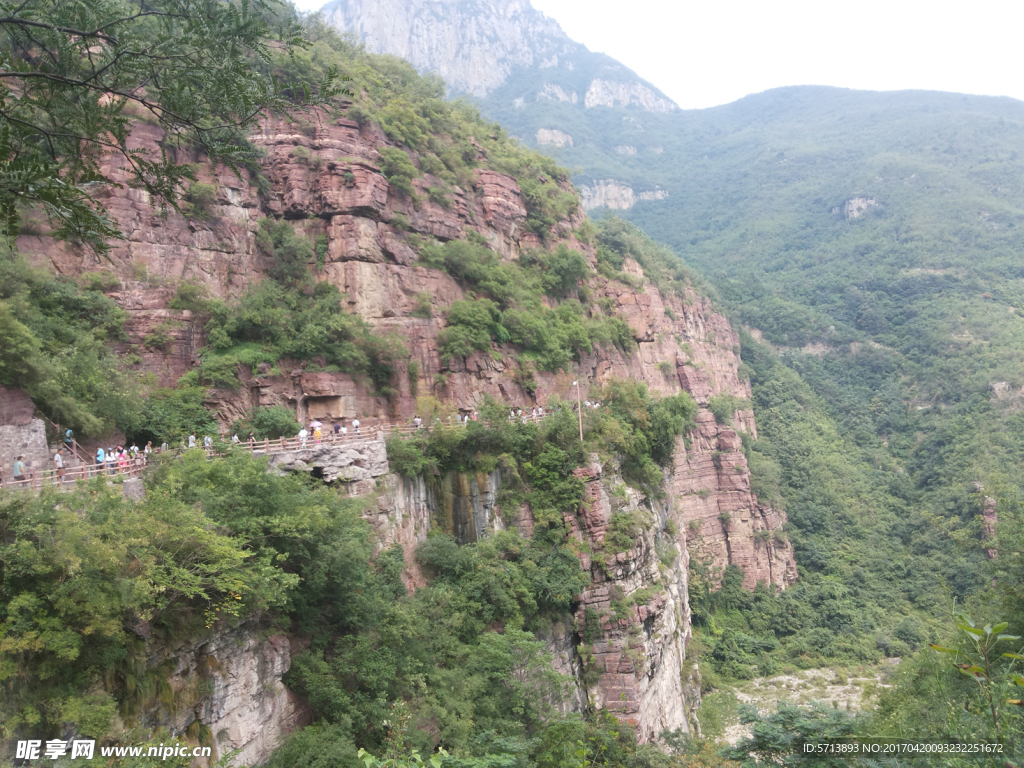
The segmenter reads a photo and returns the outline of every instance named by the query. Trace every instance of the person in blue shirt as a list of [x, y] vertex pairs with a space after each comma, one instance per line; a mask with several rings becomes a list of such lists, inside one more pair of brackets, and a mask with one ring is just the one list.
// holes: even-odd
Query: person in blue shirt
[[96, 464], [99, 465], [95, 473], [96, 475], [102, 474], [105, 457], [105, 452], [103, 448], [99, 447], [96, 452]]

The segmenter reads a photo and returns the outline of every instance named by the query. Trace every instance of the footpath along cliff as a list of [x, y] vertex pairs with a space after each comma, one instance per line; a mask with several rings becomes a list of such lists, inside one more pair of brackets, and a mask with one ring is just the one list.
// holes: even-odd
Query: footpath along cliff
[[[372, 121], [325, 115], [302, 125], [269, 118], [250, 140], [265, 152], [257, 167], [237, 175], [194, 158], [199, 178], [189, 215], [155, 210], [142, 190], [109, 186], [100, 193], [102, 205], [127, 236], [105, 260], [54, 241], [45, 234], [22, 234], [18, 246], [34, 263], [75, 279], [86, 273], [109, 273], [110, 294], [126, 312], [128, 337], [121, 350], [136, 356], [136, 367], [167, 387], [195, 367], [205, 340], [205, 314], [170, 308], [182, 285], [203, 287], [211, 297], [234, 301], [273, 266], [259, 243], [261, 219], [285, 221], [297, 235], [319, 244], [309, 270], [341, 291], [348, 308], [378, 331], [398, 334], [410, 356], [399, 361], [387, 395], [366, 378], [326, 370], [314, 360], [283, 360], [280, 366], [239, 366], [237, 389], [210, 389], [206, 403], [224, 426], [257, 406], [286, 405], [302, 420], [360, 417], [366, 428], [411, 420], [424, 393], [465, 413], [478, 408], [486, 396], [526, 410], [555, 398], [575, 401], [577, 379], [586, 392], [614, 379], [643, 381], [655, 397], [688, 392], [699, 406], [695, 429], [679, 439], [659, 498], [648, 498], [623, 483], [618, 467], [594, 461], [576, 471], [586, 484], [582, 508], [565, 514], [566, 525], [581, 542], [591, 579], [574, 616], [565, 616], [546, 638], [562, 669], [577, 680], [569, 710], [593, 706], [615, 712], [636, 726], [642, 740], [656, 739], [665, 728], [691, 729], [700, 686], [685, 649], [690, 632], [687, 584], [689, 558], [697, 556], [719, 570], [729, 564], [742, 568], [747, 589], [762, 580], [783, 589], [797, 577], [792, 550], [779, 531], [786, 517], [753, 497], [740, 433], [756, 437], [749, 385], [739, 374], [738, 335], [698, 290], [662, 291], [627, 254], [619, 278], [598, 271], [597, 250], [579, 207], [540, 233], [520, 181], [491, 167], [487, 146], [472, 140], [476, 155], [460, 185], [444, 185], [421, 154], [391, 139]], [[471, 292], [451, 274], [418, 261], [423, 244], [470, 239], [485, 244], [507, 262], [560, 244], [583, 255], [591, 269], [577, 292], [595, 311], [627, 321], [635, 346], [595, 346], [561, 371], [534, 370], [506, 343], [461, 357], [441, 357], [439, 336], [445, 328], [447, 308]], [[441, 526], [465, 543], [485, 536], [490, 529], [513, 526], [528, 534], [532, 525], [529, 506], [513, 512], [496, 509], [501, 472], [475, 477], [407, 478], [389, 474], [377, 456], [363, 479], [348, 485], [350, 494], [377, 493], [377, 511], [371, 518], [384, 546], [398, 540], [406, 551], [407, 585], [423, 583], [411, 553], [432, 526]], [[240, 748], [248, 761], [262, 761], [283, 733], [302, 721], [300, 702], [247, 704], [245, 690], [257, 690], [265, 700], [288, 667], [288, 643], [281, 638], [260, 641], [250, 629], [237, 628], [254, 658], [274, 661], [247, 663], [234, 647], [231, 663], [266, 677], [241, 686], [219, 685], [194, 706], [195, 717], [176, 717], [165, 725], [183, 732], [195, 721], [219, 712], [210, 729], [231, 716], [229, 698], [253, 717], [234, 717], [224, 748]], [[601, 555], [610, 517], [619, 510], [638, 514], [645, 528], [628, 551]], [[218, 669], [217, 650], [227, 641], [215, 638], [212, 646], [191, 648], [174, 673], [186, 679], [191, 668]], [[382, 172], [396, 149], [421, 171], [408, 180], [412, 194]], [[162, 138], [153, 126], [140, 125], [133, 134], [136, 146], [156, 150]], [[716, 418], [709, 407], [713, 397], [736, 406], [733, 413]], [[158, 327], [170, 337], [163, 346], [145, 345]]]

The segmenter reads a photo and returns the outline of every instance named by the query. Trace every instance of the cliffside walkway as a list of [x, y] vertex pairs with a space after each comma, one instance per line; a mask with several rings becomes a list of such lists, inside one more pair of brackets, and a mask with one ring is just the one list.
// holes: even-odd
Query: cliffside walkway
[[[390, 436], [410, 436], [420, 432], [430, 432], [428, 425], [394, 424], [385, 422], [370, 425], [353, 434], [336, 434], [330, 431], [318, 440], [311, 435], [304, 440], [298, 437], [271, 439], [233, 444], [223, 439], [215, 441], [213, 448], [203, 449], [200, 445], [193, 449], [177, 448], [166, 451], [179, 455], [185, 450], [205, 450], [209, 460], [219, 458], [229, 449], [247, 449], [257, 456], [269, 456], [325, 446], [342, 446], [384, 440]], [[46, 487], [68, 490], [74, 488], [78, 481], [104, 477], [110, 480], [140, 475], [147, 466], [141, 452], [137, 458], [128, 460], [127, 464], [111, 463], [87, 463], [81, 460], [78, 466], [65, 468], [63, 478], [58, 477], [56, 470], [50, 469], [28, 473], [23, 481], [15, 481], [8, 468], [0, 474], [0, 491], [30, 491], [38, 493]], [[547, 411], [544, 416], [529, 414], [514, 417], [525, 423], [538, 422], [552, 411]], [[468, 421], [447, 422], [443, 426], [466, 427]], [[77, 458], [81, 458], [74, 446], [71, 453]]]

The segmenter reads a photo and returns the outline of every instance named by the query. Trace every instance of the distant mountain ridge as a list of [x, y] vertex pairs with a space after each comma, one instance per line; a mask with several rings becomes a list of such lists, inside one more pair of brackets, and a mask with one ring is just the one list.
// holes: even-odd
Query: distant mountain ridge
[[[977, 487], [1013, 487], [1024, 493], [1019, 468], [1024, 461], [1024, 141], [1024, 102], [1006, 98], [923, 91], [869, 92], [822, 86], [791, 86], [751, 95], [730, 104], [703, 110], [660, 109], [657, 100], [588, 98], [594, 81], [607, 79], [626, 95], [630, 70], [607, 57], [589, 54], [602, 67], [600, 76], [559, 55], [558, 66], [518, 65], [477, 99], [485, 115], [570, 168], [587, 209], [616, 209], [713, 283], [724, 311], [748, 333], [741, 334], [742, 360], [749, 369], [760, 438], [750, 452], [760, 497], [772, 498], [774, 485], [791, 523], [803, 590], [819, 575], [846, 571], [851, 590], [864, 589], [863, 574], [887, 572], [885, 562], [863, 565], [889, 541], [937, 544], [916, 569], [879, 579], [870, 592], [904, 580], [916, 606], [928, 611], [936, 606], [939, 579], [961, 598], [985, 583], [980, 565], [986, 550], [974, 548], [960, 565], [937, 554], [957, 549], [934, 538], [939, 528], [915, 516], [923, 509], [942, 518], [942, 528], [973, 537], [985, 509]], [[413, 3], [436, 12], [438, 24], [495, 12], [492, 5], [466, 0], [457, 17], [446, 2]], [[850, 541], [875, 536], [871, 548], [848, 560]], [[869, 535], [848, 527], [852, 519], [880, 526]], [[819, 437], [835, 424], [835, 439], [827, 451]], [[813, 412], [806, 430], [793, 426]], [[402, 16], [405, 6], [392, 1], [393, 12]]]

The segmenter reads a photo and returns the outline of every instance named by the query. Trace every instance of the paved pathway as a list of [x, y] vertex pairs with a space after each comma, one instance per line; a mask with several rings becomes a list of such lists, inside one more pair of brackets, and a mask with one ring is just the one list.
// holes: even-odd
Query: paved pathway
[[[71, 453], [78, 459], [77, 466], [66, 467], [63, 478], [58, 477], [55, 470], [50, 469], [29, 473], [24, 481], [15, 481], [8, 468], [0, 473], [0, 490], [29, 490], [37, 492], [44, 487], [73, 488], [79, 480], [100, 477], [114, 478], [140, 475], [146, 463], [140, 452], [138, 459], [129, 459], [126, 464], [113, 463], [89, 464], [82, 460], [76, 444], [71, 447]], [[297, 437], [238, 443], [233, 447], [251, 450], [254, 455], [272, 455], [322, 446], [342, 445], [383, 439], [391, 435], [409, 435], [427, 429], [426, 425], [378, 423], [360, 427], [359, 433], [337, 434], [327, 430], [319, 441], [310, 434], [304, 441]], [[233, 445], [227, 441], [215, 440], [213, 449], [207, 450], [208, 458], [215, 458]], [[524, 413], [521, 419], [524, 423], [539, 422], [542, 417]], [[465, 426], [469, 421], [449, 422], [449, 426]], [[181, 449], [171, 449], [179, 453]]]

